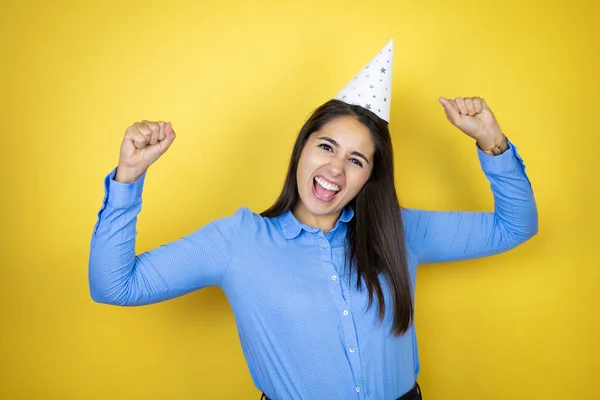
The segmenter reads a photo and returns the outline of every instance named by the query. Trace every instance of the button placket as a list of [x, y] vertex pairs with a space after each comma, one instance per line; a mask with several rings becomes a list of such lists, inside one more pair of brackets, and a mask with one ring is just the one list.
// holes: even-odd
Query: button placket
[[339, 318], [341, 318], [345, 346], [348, 357], [349, 366], [353, 372], [355, 380], [355, 389], [357, 393], [360, 392], [360, 385], [362, 378], [360, 360], [356, 345], [356, 330], [349, 309], [348, 300], [349, 292], [345, 297], [342, 286], [344, 286], [342, 280], [343, 276], [340, 276], [334, 261], [334, 249], [330, 243], [323, 237], [319, 235], [316, 245], [320, 247], [321, 260], [328, 270], [335, 273], [330, 275], [330, 288], [334, 302], [341, 314]]
[[[360, 392], [360, 383], [362, 379], [360, 358], [357, 347], [356, 336], [357, 333], [351, 316], [346, 301], [341, 300], [337, 303], [342, 315], [340, 316], [344, 335], [343, 341], [345, 345], [348, 358], [349, 365], [353, 372], [355, 379], [357, 393]], [[336, 291], [337, 292], [341, 290], [340, 285], [335, 285]]]

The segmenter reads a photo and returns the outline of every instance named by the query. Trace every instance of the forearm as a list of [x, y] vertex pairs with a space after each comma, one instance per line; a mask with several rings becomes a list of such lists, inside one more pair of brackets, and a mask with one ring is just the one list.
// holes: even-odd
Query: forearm
[[[101, 209], [98, 214], [98, 220], [94, 228], [90, 245], [89, 268], [89, 283], [91, 297], [98, 302], [123, 305], [127, 303], [128, 280], [132, 278], [132, 272], [135, 266], [136, 258], [135, 252], [137, 216], [141, 210], [141, 194], [143, 183], [143, 178], [132, 184], [125, 184], [110, 182], [116, 175], [114, 170], [105, 179], [105, 195]], [[109, 194], [111, 185], [115, 188], [119, 185], [118, 189]]]
[[525, 166], [521, 158], [516, 151], [516, 146], [506, 140], [506, 147], [502, 153], [491, 157], [480, 149], [479, 154], [483, 170], [489, 180], [494, 199], [494, 225], [498, 231], [497, 237], [502, 238], [504, 243], [518, 244], [526, 240], [535, 234], [538, 228], [538, 220], [537, 209], [531, 183], [525, 172]]

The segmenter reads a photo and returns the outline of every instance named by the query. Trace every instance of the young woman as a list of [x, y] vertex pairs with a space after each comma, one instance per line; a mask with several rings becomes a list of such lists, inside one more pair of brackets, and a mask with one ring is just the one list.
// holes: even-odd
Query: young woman
[[121, 148], [119, 164], [105, 177], [105, 195], [93, 232], [89, 265], [89, 284], [92, 298], [97, 302], [125, 306], [143, 305], [163, 301], [209, 286], [221, 286], [232, 307], [243, 351], [254, 383], [266, 399], [422, 399], [417, 382], [419, 363], [413, 317], [413, 307], [416, 267], [420, 264], [470, 259], [504, 252], [526, 241], [537, 232], [537, 210], [530, 182], [515, 146], [505, 137], [483, 98], [440, 99], [449, 120], [474, 140], [483, 172], [491, 183], [496, 212], [447, 212], [402, 208], [398, 203], [395, 187], [392, 145], [387, 122], [368, 108], [334, 99], [317, 108], [303, 126], [297, 138], [282, 192], [273, 206], [259, 215], [244, 207], [231, 216], [217, 220], [177, 240], [141, 254], [135, 255], [136, 221], [142, 205], [142, 189], [147, 170], [171, 145], [176, 136], [171, 123], [142, 121], [127, 128]]

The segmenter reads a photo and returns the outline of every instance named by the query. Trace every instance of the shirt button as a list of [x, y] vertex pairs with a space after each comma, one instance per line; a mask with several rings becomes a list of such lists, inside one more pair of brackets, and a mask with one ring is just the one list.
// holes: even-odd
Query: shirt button
[[348, 310], [343, 310], [343, 315], [348, 315]]
[[356, 392], [360, 392], [360, 387], [358, 386], [356, 386]]
[[322, 248], [325, 249], [327, 249], [328, 248], [328, 244], [322, 244]]
[[332, 280], [336, 280], [337, 278], [336, 274], [335, 276], [334, 274], [332, 277]]
[[354, 353], [355, 349], [352, 347], [350, 347], [349, 350], [351, 353]]

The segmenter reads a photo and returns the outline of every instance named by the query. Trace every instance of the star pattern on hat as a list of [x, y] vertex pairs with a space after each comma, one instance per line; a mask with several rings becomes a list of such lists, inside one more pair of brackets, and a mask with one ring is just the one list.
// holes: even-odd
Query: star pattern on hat
[[[393, 61], [393, 40], [390, 40], [362, 70], [354, 76], [350, 83], [345, 86], [334, 98], [350, 104], [358, 105], [374, 113], [382, 119], [389, 122], [390, 110], [390, 103], [388, 99], [391, 95], [392, 74], [391, 73]], [[364, 99], [370, 99], [369, 103], [365, 103]]]

